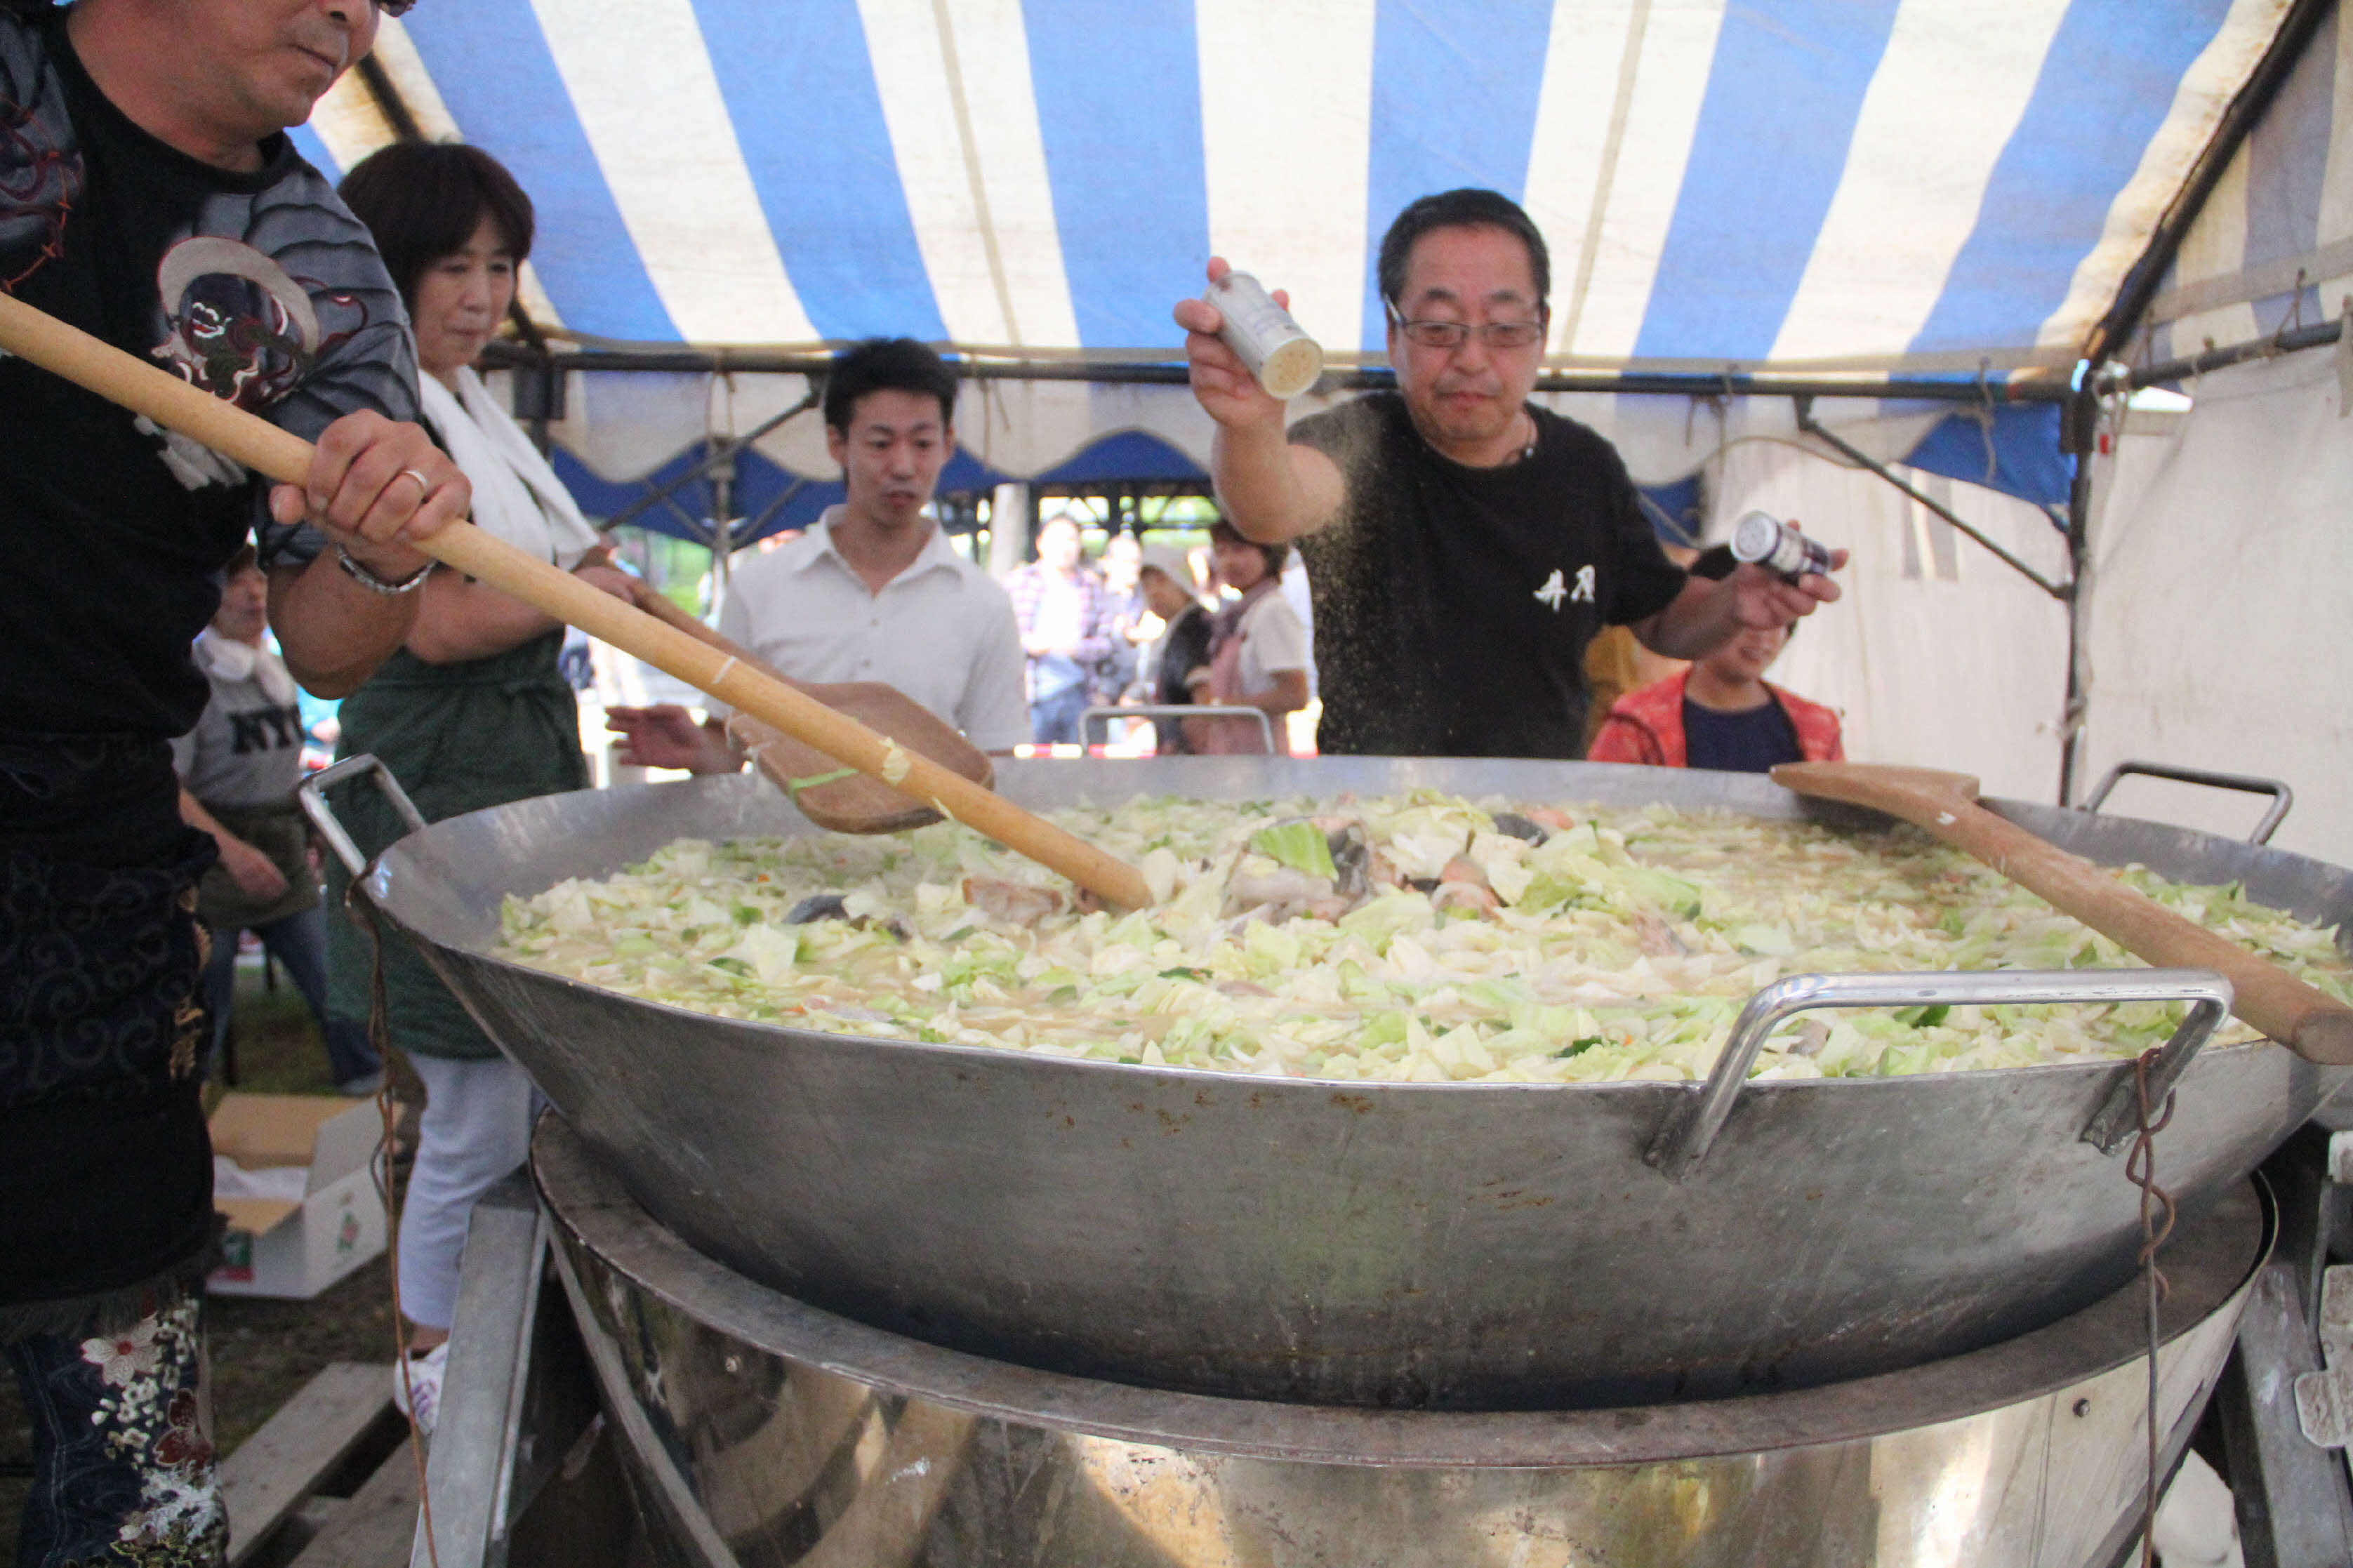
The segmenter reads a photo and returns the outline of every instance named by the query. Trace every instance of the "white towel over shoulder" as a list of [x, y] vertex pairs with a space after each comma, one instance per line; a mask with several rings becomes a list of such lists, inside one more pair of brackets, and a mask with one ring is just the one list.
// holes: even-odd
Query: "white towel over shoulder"
[[423, 416], [473, 488], [472, 521], [509, 544], [568, 570], [601, 542], [549, 465], [513, 419], [498, 405], [471, 367], [459, 370], [459, 389], [454, 393], [431, 374], [418, 376]]

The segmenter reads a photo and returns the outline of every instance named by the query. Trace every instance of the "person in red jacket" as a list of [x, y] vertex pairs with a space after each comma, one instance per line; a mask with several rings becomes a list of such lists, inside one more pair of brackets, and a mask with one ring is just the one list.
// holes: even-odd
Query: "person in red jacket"
[[1787, 644], [1789, 627], [1746, 628], [1680, 674], [1633, 691], [1614, 703], [1587, 755], [1589, 761], [1763, 773], [1780, 762], [1844, 760], [1839, 720], [1835, 711], [1763, 681], [1762, 674]]

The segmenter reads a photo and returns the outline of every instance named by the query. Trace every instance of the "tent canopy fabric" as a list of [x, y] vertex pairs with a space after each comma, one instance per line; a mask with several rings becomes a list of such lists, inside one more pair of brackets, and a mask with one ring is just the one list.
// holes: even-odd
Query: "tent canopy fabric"
[[[1519, 198], [1548, 237], [1552, 367], [1930, 374], [1967, 383], [2064, 374], [2289, 14], [2291, 0], [431, 0], [382, 29], [374, 83], [347, 75], [297, 140], [332, 174], [392, 139], [403, 116], [425, 135], [473, 141], [508, 163], [539, 206], [539, 237], [522, 293], [535, 321], [584, 343], [812, 348], [871, 335], [912, 335], [968, 355], [1032, 364], [1173, 360], [1181, 342], [1168, 311], [1219, 253], [1292, 292], [1295, 314], [1339, 363], [1378, 363], [1386, 334], [1373, 272], [1379, 236], [1404, 204], [1430, 190], [1483, 184]], [[2067, 489], [2049, 412], [1989, 405], [1947, 422], [1913, 460], [2049, 503]], [[990, 473], [1028, 478], [1145, 448], [1084, 455], [1092, 441], [1138, 429], [1199, 462], [1182, 419], [1105, 419], [1117, 399], [1086, 403], [1018, 455], [965, 440]], [[607, 422], [572, 421], [556, 437], [595, 479], [634, 480], [685, 459], [702, 430], [650, 452]], [[805, 478], [830, 478], [821, 449], [769, 456]], [[2342, 122], [2340, 72], [2302, 90]], [[2245, 224], [2250, 246], [2304, 245], [2308, 224], [2283, 241], [2263, 218]]]
[[2295, 64], [2276, 98], [2235, 153], [2190, 229], [2149, 311], [2137, 360], [2162, 363], [2192, 354], [2209, 343], [2232, 346], [2343, 316], [2353, 298], [2353, 33], [2339, 6], [2330, 10]]
[[[423, 132], [481, 143], [513, 167], [542, 213], [535, 280], [549, 319], [580, 333], [633, 342], [781, 345], [898, 334], [1030, 356], [1169, 351], [1179, 341], [1167, 311], [1218, 252], [1292, 289], [1301, 321], [1330, 351], [1378, 353], [1385, 336], [1371, 270], [1380, 232], [1413, 196], [1461, 184], [1490, 185], [1524, 201], [1554, 254], [1552, 355], [1600, 363], [1855, 363], [2063, 364], [2109, 298], [2285, 15], [2287, 0], [433, 0], [384, 28], [381, 63]], [[391, 135], [356, 77], [315, 116], [305, 150], [340, 169]]]

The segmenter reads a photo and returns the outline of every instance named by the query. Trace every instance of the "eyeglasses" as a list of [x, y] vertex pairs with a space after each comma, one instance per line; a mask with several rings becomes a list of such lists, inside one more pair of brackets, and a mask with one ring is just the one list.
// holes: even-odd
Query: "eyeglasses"
[[1492, 350], [1519, 350], [1539, 342], [1546, 331], [1544, 320], [1491, 321], [1473, 326], [1465, 322], [1438, 320], [1406, 320], [1392, 303], [1387, 312], [1398, 330], [1418, 346], [1451, 352], [1462, 346], [1475, 331], [1483, 345]]

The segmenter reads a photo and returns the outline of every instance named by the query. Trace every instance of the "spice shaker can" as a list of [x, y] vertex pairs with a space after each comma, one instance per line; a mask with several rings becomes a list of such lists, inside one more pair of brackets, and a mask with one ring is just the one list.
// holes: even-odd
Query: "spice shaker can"
[[1734, 527], [1730, 546], [1734, 557], [1740, 562], [1759, 563], [1793, 583], [1806, 574], [1828, 574], [1831, 571], [1832, 554], [1831, 549], [1791, 525], [1758, 510], [1743, 514]]
[[1206, 289], [1203, 298], [1219, 310], [1223, 322], [1219, 334], [1271, 396], [1287, 400], [1307, 390], [1322, 373], [1323, 352], [1283, 308], [1276, 303], [1250, 273], [1230, 271]]

